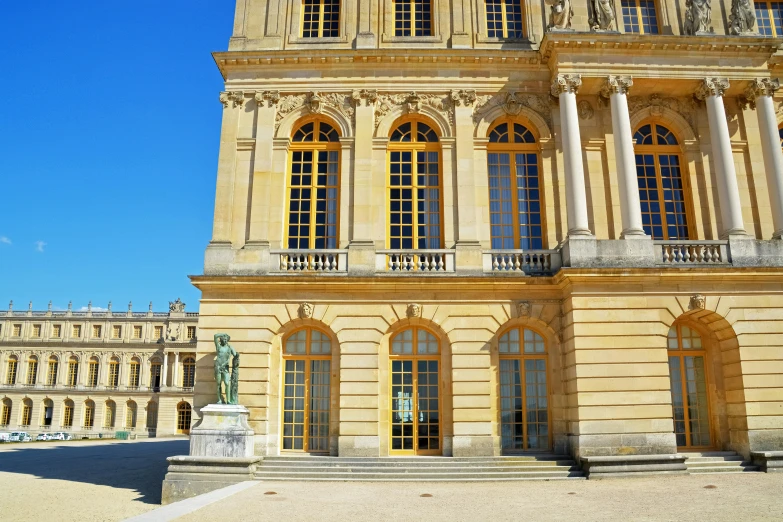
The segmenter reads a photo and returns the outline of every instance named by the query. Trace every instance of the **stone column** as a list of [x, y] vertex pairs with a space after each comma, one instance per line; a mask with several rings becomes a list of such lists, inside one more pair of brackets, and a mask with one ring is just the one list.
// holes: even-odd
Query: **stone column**
[[168, 360], [168, 353], [162, 353], [161, 384], [160, 388], [163, 389], [167, 387]]
[[746, 98], [755, 106], [757, 113], [768, 189], [769, 193], [774, 232], [773, 239], [781, 239], [783, 235], [783, 152], [781, 148], [776, 114], [772, 98], [780, 86], [779, 79], [762, 78], [753, 80], [746, 91]]
[[645, 233], [643, 229], [635, 160], [634, 145], [627, 100], [627, 94], [633, 84], [632, 78], [628, 76], [616, 76], [610, 75], [601, 91], [601, 95], [610, 101], [612, 121], [612, 129], [614, 140], [622, 223], [621, 238], [632, 236], [644, 237]]
[[723, 231], [721, 237], [727, 237], [733, 235], [746, 235], [742, 217], [741, 206], [737, 181], [723, 99], [724, 92], [729, 86], [729, 81], [724, 78], [709, 77], [705, 79], [696, 91], [696, 97], [706, 102], [714, 164], [717, 180]]
[[582, 82], [580, 74], [558, 74], [552, 83], [552, 94], [558, 96], [560, 108], [560, 119], [566, 186], [568, 236], [592, 236], [589, 229], [581, 142], [576, 99], [576, 94]]

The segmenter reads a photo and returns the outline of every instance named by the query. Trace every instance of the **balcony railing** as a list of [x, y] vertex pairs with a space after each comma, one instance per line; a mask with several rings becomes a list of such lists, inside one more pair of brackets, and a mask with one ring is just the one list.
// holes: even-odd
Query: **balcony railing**
[[436, 250], [380, 250], [376, 255], [376, 271], [406, 273], [410, 272], [427, 273], [446, 273], [455, 271], [455, 254], [453, 250], [440, 249]]
[[706, 241], [654, 241], [656, 252], [656, 264], [666, 266], [716, 265], [730, 264], [728, 241]]
[[275, 264], [280, 272], [307, 272], [338, 273], [347, 271], [347, 250], [284, 250], [282, 251], [272, 251], [271, 255], [279, 260]]
[[523, 273], [529, 275], [545, 275], [557, 272], [562, 267], [562, 258], [560, 252], [556, 250], [493, 250], [484, 252], [483, 259], [484, 271], [498, 273]]

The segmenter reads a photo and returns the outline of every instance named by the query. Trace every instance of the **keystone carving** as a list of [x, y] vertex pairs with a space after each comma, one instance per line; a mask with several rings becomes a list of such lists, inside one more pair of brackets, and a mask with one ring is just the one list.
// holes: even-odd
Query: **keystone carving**
[[475, 90], [452, 90], [450, 95], [451, 99], [455, 106], [459, 106], [463, 105], [468, 106], [472, 106], [476, 102], [477, 98]]
[[517, 314], [519, 318], [527, 318], [531, 316], [532, 304], [528, 301], [519, 301], [516, 306], [517, 310]]
[[553, 80], [551, 88], [551, 95], [557, 97], [563, 92], [577, 94], [578, 90], [582, 83], [581, 76], [580, 74], [558, 74]]
[[406, 311], [406, 316], [409, 318], [416, 318], [421, 317], [421, 309], [420, 305], [415, 303], [410, 303], [412, 304], [408, 304]]
[[298, 315], [300, 319], [311, 319], [313, 315], [314, 311], [314, 305], [308, 302], [304, 302], [299, 305], [298, 311]]
[[244, 91], [229, 91], [227, 92], [221, 92], [219, 98], [221, 103], [223, 104], [224, 108], [228, 108], [230, 104], [235, 108], [243, 106], [244, 102]]
[[389, 94], [379, 95], [377, 100], [375, 112], [375, 128], [379, 126], [380, 122], [385, 116], [393, 111], [395, 107], [401, 106], [404, 112], [414, 114], [418, 113], [422, 107], [427, 106], [437, 111], [447, 119], [452, 127], [454, 122], [453, 115], [453, 111], [454, 103], [450, 95], [426, 94], [420, 94], [415, 91], [405, 94]]
[[475, 124], [479, 123], [483, 117], [495, 107], [501, 107], [506, 114], [513, 116], [517, 115], [522, 111], [523, 107], [527, 107], [535, 112], [545, 120], [547, 124], [551, 126], [551, 108], [549, 96], [527, 94], [516, 92], [502, 92], [495, 95], [478, 95], [475, 103], [473, 119]]
[[659, 116], [663, 113], [664, 108], [671, 110], [681, 115], [688, 123], [695, 132], [696, 127], [695, 120], [696, 100], [692, 97], [681, 99], [670, 97], [663, 97], [659, 94], [653, 94], [649, 96], [639, 97], [632, 97], [628, 98], [629, 112], [631, 115], [645, 108], [649, 108], [652, 115]]
[[352, 93], [351, 98], [356, 106], [373, 106], [378, 99], [378, 95], [376, 90], [361, 89], [363, 90], [354, 90]]
[[696, 294], [690, 297], [689, 308], [691, 310], [704, 310], [706, 306], [706, 299], [704, 295], [700, 294]]
[[278, 92], [274, 97], [277, 108], [275, 119], [275, 128], [277, 129], [284, 117], [293, 111], [305, 107], [311, 113], [318, 114], [322, 113], [324, 108], [328, 106], [338, 111], [349, 121], [353, 121], [355, 112], [352, 102], [352, 96], [344, 93], [333, 93], [323, 94], [316, 91], [305, 94], [292, 94], [280, 95]]
[[704, 100], [709, 96], [723, 96], [726, 90], [730, 86], [728, 79], [725, 78], [709, 77], [704, 79], [697, 89], [695, 93], [696, 98], [700, 100]]

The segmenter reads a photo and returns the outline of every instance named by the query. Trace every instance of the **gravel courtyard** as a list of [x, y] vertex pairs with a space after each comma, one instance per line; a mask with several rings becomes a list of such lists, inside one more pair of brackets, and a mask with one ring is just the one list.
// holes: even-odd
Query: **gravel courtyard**
[[23, 521], [85, 521], [115, 521], [140, 514], [159, 507], [162, 481], [166, 470], [166, 456], [188, 453], [188, 439], [153, 439], [148, 441], [80, 441], [13, 444], [0, 444], [0, 519], [10, 522]]

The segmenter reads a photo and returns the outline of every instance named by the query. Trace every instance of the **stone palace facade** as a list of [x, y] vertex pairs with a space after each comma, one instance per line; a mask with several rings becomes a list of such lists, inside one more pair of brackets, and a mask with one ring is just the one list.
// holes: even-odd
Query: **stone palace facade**
[[198, 313], [185, 312], [185, 304], [178, 300], [170, 303], [170, 312], [152, 312], [152, 302], [147, 312], [134, 312], [130, 303], [126, 311], [113, 311], [110, 303], [107, 309], [93, 310], [91, 305], [85, 310], [52, 311], [51, 302], [47, 311], [34, 311], [31, 302], [28, 311], [14, 311], [12, 302], [7, 311], [0, 312], [0, 431], [26, 431], [31, 434], [64, 431], [76, 437], [114, 436], [117, 431], [128, 431], [138, 437], [155, 437], [189, 432], [192, 413]]
[[241, 357], [240, 402], [249, 408], [258, 455], [307, 452], [347, 456], [423, 455], [484, 456], [539, 451], [580, 456], [669, 455], [688, 450], [720, 449], [741, 452], [783, 450], [783, 162], [779, 87], [781, 11], [772, 3], [743, 0], [485, 0], [308, 0], [296, 1], [238, 0], [229, 51], [213, 54], [225, 82], [213, 235], [206, 252], [204, 273], [191, 279], [201, 292], [194, 413], [214, 399], [213, 334], [226, 331]]

